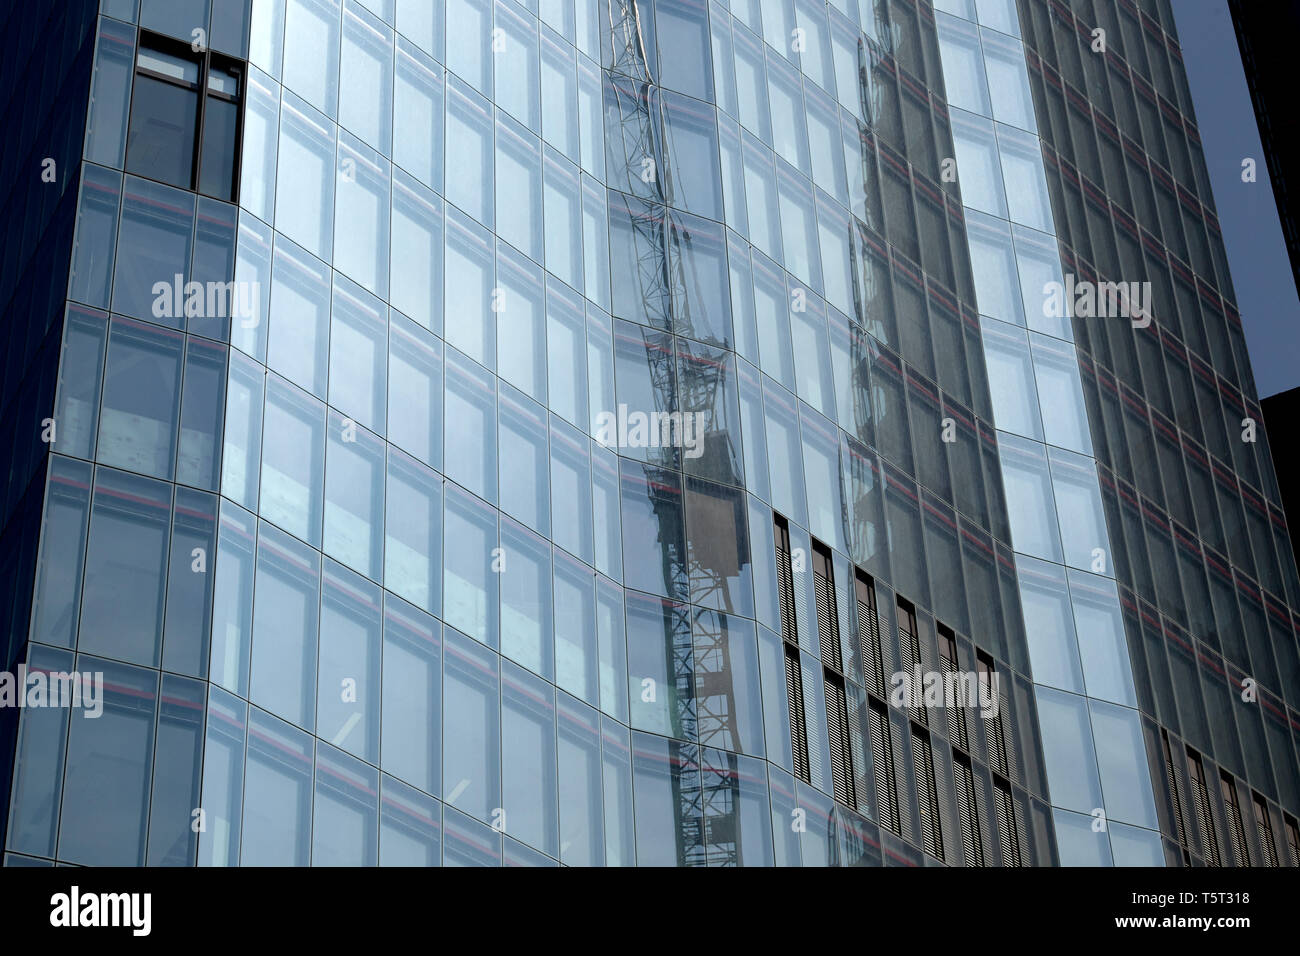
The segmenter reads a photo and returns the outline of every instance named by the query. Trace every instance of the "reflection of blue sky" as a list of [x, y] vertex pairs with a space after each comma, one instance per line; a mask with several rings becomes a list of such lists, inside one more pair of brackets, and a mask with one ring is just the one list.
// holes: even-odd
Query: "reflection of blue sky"
[[[1254, 113], [1226, 0], [1177, 0], [1172, 6], [1218, 214], [1224, 238], [1237, 304], [1240, 310], [1259, 396], [1263, 397], [1300, 385], [1300, 303], [1280, 226]], [[1244, 157], [1256, 159], [1256, 183], [1243, 183], [1240, 176]], [[1289, 122], [1283, 116], [1274, 122]]]

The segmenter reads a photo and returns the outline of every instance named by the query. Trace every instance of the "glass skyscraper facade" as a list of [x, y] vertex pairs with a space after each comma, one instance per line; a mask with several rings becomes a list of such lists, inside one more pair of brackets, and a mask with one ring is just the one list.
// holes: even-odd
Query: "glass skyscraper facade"
[[1298, 579], [1166, 0], [72, 0], [14, 7], [0, 27], [4, 184], [0, 448], [12, 454], [1, 495], [4, 668], [51, 692], [60, 683], [103, 706], [42, 706], [21, 680], [0, 713], [0, 819], [5, 865], [1300, 865]]

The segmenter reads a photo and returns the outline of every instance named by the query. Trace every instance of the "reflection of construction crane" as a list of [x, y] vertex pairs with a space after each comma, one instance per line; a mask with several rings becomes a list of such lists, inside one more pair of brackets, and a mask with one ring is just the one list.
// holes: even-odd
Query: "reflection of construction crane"
[[[605, 132], [622, 152], [622, 170], [611, 169], [610, 184], [628, 190], [636, 261], [635, 277], [650, 320], [686, 337], [696, 335], [690, 303], [701, 299], [686, 293], [698, 287], [691, 250], [693, 238], [688, 230], [670, 225], [660, 176], [669, 169], [668, 152], [642, 17], [653, 15], [653, 3], [646, 0], [605, 0], [611, 39], [610, 86], [617, 105], [617, 128]], [[710, 495], [707, 484], [685, 496], [675, 493], [681, 479], [668, 470], [688, 463], [669, 447], [648, 471], [651, 502], [662, 528], [681, 521], [683, 501], [688, 499], [693, 517], [718, 531], [693, 540], [683, 549], [662, 546], [664, 579], [677, 594], [690, 593], [692, 603], [725, 612], [732, 610], [728, 580], [739, 574], [738, 546], [746, 546], [743, 495]], [[724, 389], [727, 364], [699, 354], [679, 362], [673, 339], [665, 334], [647, 336], [647, 363], [653, 391], [662, 410], [701, 413], [711, 426], [703, 436], [704, 455], [690, 461], [691, 473], [733, 486], [740, 486], [738, 457], [726, 424]], [[692, 608], [690, 615], [692, 641], [672, 640], [669, 648], [678, 700], [695, 702], [689, 713], [681, 715], [684, 728], [693, 724], [701, 746], [741, 751], [730, 663], [729, 636], [719, 614]], [[691, 865], [740, 863], [739, 777], [732, 769], [701, 766], [699, 774], [673, 774], [679, 858]]]

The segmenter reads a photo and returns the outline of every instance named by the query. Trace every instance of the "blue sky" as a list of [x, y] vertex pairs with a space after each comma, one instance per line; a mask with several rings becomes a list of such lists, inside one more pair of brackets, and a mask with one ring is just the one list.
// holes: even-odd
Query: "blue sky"
[[[1300, 305], [1281, 229], [1254, 113], [1226, 0], [1173, 0], [1172, 5], [1217, 210], [1222, 228], [1237, 304], [1240, 311], [1260, 398], [1300, 385]], [[1242, 159], [1255, 158], [1257, 182], [1241, 182]]]

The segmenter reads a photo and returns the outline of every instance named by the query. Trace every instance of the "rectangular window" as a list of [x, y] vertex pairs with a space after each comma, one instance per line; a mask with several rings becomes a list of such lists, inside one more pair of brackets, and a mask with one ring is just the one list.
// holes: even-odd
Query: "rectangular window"
[[[987, 723], [988, 745], [988, 760], [994, 770], [1005, 775], [1010, 775], [1010, 762], [1003, 719], [1003, 708], [1000, 700], [996, 716]], [[995, 685], [995, 671], [992, 659], [980, 652], [977, 656], [978, 679], [987, 686], [992, 694]], [[1003, 695], [999, 687], [998, 692], [1000, 699]]]
[[1287, 842], [1291, 857], [1291, 865], [1300, 865], [1300, 826], [1294, 818], [1285, 815], [1284, 820]]
[[[897, 602], [897, 621], [902, 670], [909, 674], [925, 670], [924, 663], [921, 654], [919, 631], [913, 606], [899, 598]], [[912, 707], [908, 709], [909, 716], [923, 724], [928, 724], [926, 707]]]
[[1167, 732], [1162, 729], [1161, 734], [1167, 784], [1173, 809], [1174, 834], [1180, 845], [1185, 867], [1190, 865], [1190, 858], [1187, 847], [1188, 842], [1184, 818], [1182, 798], [1182, 775], [1179, 767], [1175, 764]]
[[[946, 674], [958, 675], [960, 669], [955, 638], [952, 632], [939, 624], [938, 629], [939, 656], [942, 668]], [[946, 708], [947, 726], [950, 743], [966, 750], [970, 749], [968, 732], [963, 708], [954, 706]]]
[[813, 564], [816, 608], [822, 661], [826, 667], [842, 672], [843, 668], [838, 629], [838, 618], [831, 552], [821, 544], [813, 543]]
[[215, 198], [234, 201], [237, 193], [239, 133], [244, 66], [237, 61], [211, 52], [195, 53], [185, 43], [142, 32], [136, 63], [127, 146], [126, 168], [130, 172], [186, 189], [196, 189]]
[[915, 769], [922, 841], [924, 850], [940, 860], [944, 860], [944, 848], [940, 816], [932, 746], [927, 732], [913, 725], [912, 732], [912, 747]]
[[977, 805], [975, 794], [975, 786], [970, 758], [954, 753], [954, 771], [956, 783], [958, 810], [967, 866], [981, 867], [985, 865], [985, 860], [979, 827]]
[[385, 605], [382, 658], [383, 676], [381, 709], [381, 765], [386, 772], [393, 774], [429, 793], [441, 793], [442, 753], [442, 669], [443, 631], [440, 622], [390, 597]]
[[883, 699], [885, 686], [883, 658], [873, 582], [859, 570], [856, 575], [856, 594], [858, 638], [867, 689]]
[[1217, 867], [1222, 866], [1218, 845], [1212, 810], [1205, 778], [1204, 767], [1200, 756], [1189, 750], [1188, 759], [1193, 795], [1197, 816], [1198, 827], [1208, 866]]
[[824, 675], [827, 721], [830, 745], [832, 781], [836, 800], [852, 809], [857, 807], [853, 763], [850, 750], [848, 717], [844, 677], [826, 669]]
[[897, 834], [902, 834], [899, 803], [897, 792], [895, 764], [892, 747], [892, 737], [888, 715], [884, 705], [873, 699], [869, 699], [869, 720], [870, 740], [878, 806], [878, 823]]
[[442, 562], [442, 480], [436, 473], [395, 449], [389, 451], [386, 492], [385, 587], [421, 608], [436, 613], [441, 613]]
[[1267, 804], [1264, 798], [1258, 794], [1254, 794], [1252, 801], [1259, 840], [1263, 854], [1262, 864], [1268, 867], [1277, 867], [1279, 863], [1271, 820]]
[[999, 841], [1003, 866], [1018, 867], [1022, 865], [1020, 846], [1010, 785], [1007, 781], [994, 776], [994, 795]]
[[802, 676], [798, 649], [796, 645], [783, 641], [787, 698], [788, 702], [795, 775], [805, 781], [810, 781], [810, 771]]
[[1229, 834], [1234, 852], [1236, 865], [1250, 866], [1251, 862], [1245, 836], [1245, 831], [1238, 792], [1232, 777], [1225, 772], [1221, 772], [1220, 777], [1221, 793], [1228, 819]]
[[321, 738], [373, 764], [377, 764], [380, 756], [381, 606], [381, 590], [377, 585], [349, 572], [330, 561], [326, 561], [323, 576], [323, 590], [320, 612], [318, 696], [317, 701], [318, 732]]

